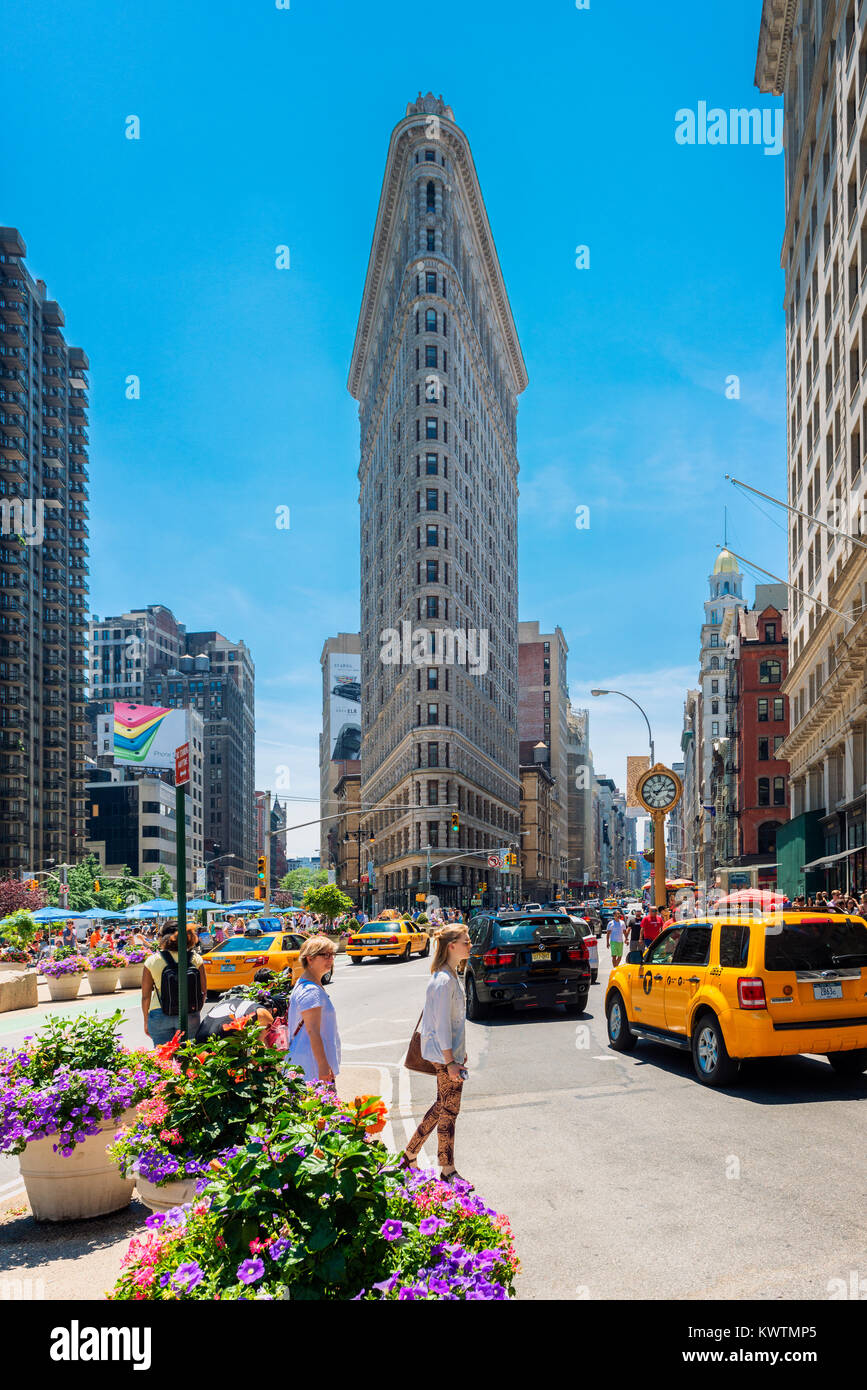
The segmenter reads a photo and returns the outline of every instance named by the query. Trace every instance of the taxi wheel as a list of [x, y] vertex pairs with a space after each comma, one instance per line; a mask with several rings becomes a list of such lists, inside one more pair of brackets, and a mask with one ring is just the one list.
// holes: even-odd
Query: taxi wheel
[[427, 958], [430, 954], [430, 938], [428, 937], [426, 941], [425, 945], [419, 954], [420, 958]]
[[613, 991], [607, 1010], [608, 1036], [610, 1046], [614, 1051], [627, 1052], [633, 1050], [637, 1041], [629, 1026], [626, 1008], [622, 997], [618, 991]]
[[398, 958], [402, 961], [409, 961], [411, 954], [411, 943], [407, 943], [407, 945], [404, 951]]
[[353, 965], [361, 965], [364, 958], [360, 955], [354, 955], [349, 957]]
[[728, 1085], [733, 1081], [739, 1069], [739, 1064], [729, 1057], [719, 1022], [713, 1013], [706, 1013], [695, 1024], [692, 1039], [693, 1064], [697, 1078], [704, 1084], [712, 1087]]
[[863, 1074], [867, 1067], [867, 1049], [856, 1049], [848, 1051], [827, 1054], [828, 1060], [837, 1074], [843, 1076], [853, 1076]]

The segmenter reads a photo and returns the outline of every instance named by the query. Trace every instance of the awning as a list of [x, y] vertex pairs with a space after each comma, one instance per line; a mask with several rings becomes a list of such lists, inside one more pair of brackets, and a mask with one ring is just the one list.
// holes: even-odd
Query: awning
[[837, 852], [833, 854], [823, 856], [802, 866], [801, 872], [809, 869], [820, 866], [828, 865], [843, 858], [845, 858], [864, 850], [866, 846], [862, 845], [845, 851]]

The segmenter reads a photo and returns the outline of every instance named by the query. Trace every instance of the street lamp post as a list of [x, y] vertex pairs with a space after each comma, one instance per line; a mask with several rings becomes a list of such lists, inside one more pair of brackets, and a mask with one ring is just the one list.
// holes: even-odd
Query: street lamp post
[[618, 695], [626, 699], [636, 707], [641, 712], [647, 726], [649, 740], [650, 758], [650, 767], [655, 766], [654, 742], [651, 727], [647, 714], [639, 703], [632, 697], [625, 693], [618, 690], [600, 689], [591, 689], [591, 696], [598, 697], [613, 694]]

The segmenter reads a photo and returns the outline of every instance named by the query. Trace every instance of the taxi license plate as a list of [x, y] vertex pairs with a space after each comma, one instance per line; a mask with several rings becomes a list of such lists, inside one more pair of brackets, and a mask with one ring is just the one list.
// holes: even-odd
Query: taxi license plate
[[826, 983], [814, 984], [813, 988], [814, 994], [814, 999], [818, 1000], [823, 999], [839, 999], [843, 997], [841, 982], [830, 982]]
[[531, 960], [534, 962], [551, 961], [551, 952], [535, 952], [531, 954]]
[[234, 963], [221, 963], [221, 972], [234, 972], [236, 968]]

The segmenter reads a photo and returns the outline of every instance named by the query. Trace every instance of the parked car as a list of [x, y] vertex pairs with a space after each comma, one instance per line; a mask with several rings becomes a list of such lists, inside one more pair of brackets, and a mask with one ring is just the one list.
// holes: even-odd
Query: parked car
[[677, 924], [660, 934], [639, 963], [617, 965], [609, 980], [606, 995], [609, 1044], [616, 1051], [631, 1051], [639, 1040], [661, 1042], [691, 1054], [697, 1079], [707, 1086], [725, 1086], [735, 1079], [743, 1059], [823, 1053], [837, 1073], [852, 1077], [867, 1071], [867, 923], [861, 918], [815, 912], [771, 913], [749, 919], [720, 917]]
[[471, 950], [464, 971], [467, 1017], [472, 1020], [482, 1019], [495, 1007], [530, 1009], [564, 1003], [568, 1012], [584, 1012], [592, 979], [589, 953], [582, 935], [566, 915], [522, 910], [516, 912], [482, 913], [469, 924]]

